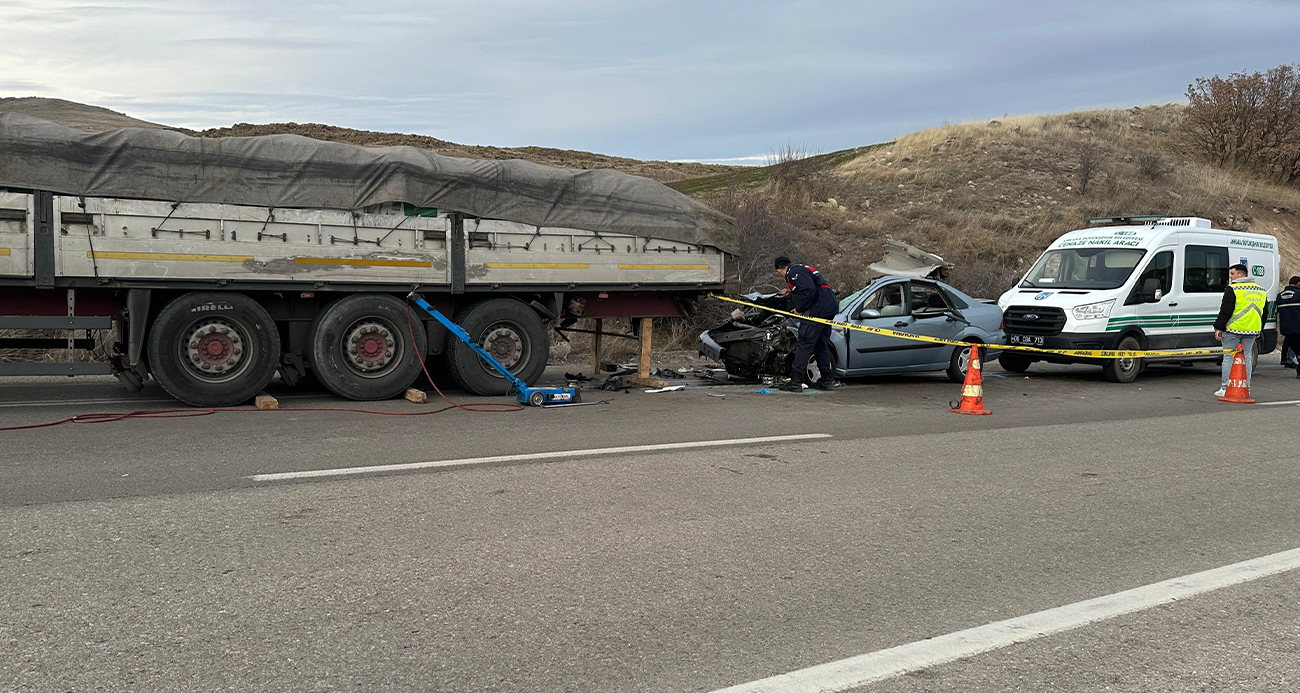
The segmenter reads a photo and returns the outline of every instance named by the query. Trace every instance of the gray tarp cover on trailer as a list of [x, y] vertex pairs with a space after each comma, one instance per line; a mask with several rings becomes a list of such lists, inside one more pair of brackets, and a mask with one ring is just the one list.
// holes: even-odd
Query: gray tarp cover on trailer
[[652, 180], [609, 170], [565, 170], [520, 160], [500, 161], [447, 157], [414, 147], [372, 148], [287, 135], [234, 138], [198, 138], [167, 130], [131, 128], [92, 134], [26, 115], [0, 113], [0, 186], [46, 190], [70, 195], [267, 206], [281, 208], [321, 208], [353, 210], [379, 203], [397, 202], [534, 225], [648, 236], [736, 251], [738, 243], [732, 218]]

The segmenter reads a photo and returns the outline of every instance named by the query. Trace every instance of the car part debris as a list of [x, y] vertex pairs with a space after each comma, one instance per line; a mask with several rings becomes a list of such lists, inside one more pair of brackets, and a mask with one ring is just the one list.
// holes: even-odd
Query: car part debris
[[891, 239], [886, 239], [884, 247], [884, 258], [879, 262], [869, 265], [869, 278], [884, 276], [900, 276], [941, 280], [947, 279], [948, 272], [954, 268], [954, 264], [946, 261], [938, 255], [924, 251], [912, 245]]
[[705, 393], [710, 397], [714, 397], [722, 399], [726, 399], [726, 395], [721, 393]]
[[676, 379], [682, 379], [686, 377], [685, 374], [669, 368], [652, 368], [650, 372], [651, 377], [657, 378]]
[[573, 382], [587, 382], [592, 379], [580, 372], [575, 374], [566, 372], [564, 375], [566, 381]]
[[657, 393], [677, 391], [686, 389], [686, 385], [674, 385], [661, 388], [644, 390], [645, 393]]
[[598, 401], [576, 402], [542, 405], [541, 408], [545, 409], [567, 407], [574, 407], [609, 404], [611, 400], [596, 400]]
[[[745, 310], [743, 320], [733, 319], [700, 335], [698, 346], [699, 354], [723, 363], [727, 373], [757, 382], [763, 374], [789, 375], [797, 338], [797, 326], [788, 318], [756, 308]], [[792, 297], [778, 293], [762, 294], [756, 292], [744, 296], [745, 300], [760, 306], [789, 311]]]
[[628, 388], [627, 378], [625, 376], [617, 375], [610, 375], [600, 386], [600, 388], [605, 390], [612, 391], [624, 390]]

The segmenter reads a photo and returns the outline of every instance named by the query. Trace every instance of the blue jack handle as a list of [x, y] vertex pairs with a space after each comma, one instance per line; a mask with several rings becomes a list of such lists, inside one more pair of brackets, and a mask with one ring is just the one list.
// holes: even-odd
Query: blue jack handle
[[527, 388], [526, 384], [472, 339], [466, 331], [429, 304], [428, 302], [415, 292], [410, 292], [406, 299], [413, 302], [440, 323], [461, 341], [471, 348], [485, 361], [514, 385], [514, 392], [521, 392]]

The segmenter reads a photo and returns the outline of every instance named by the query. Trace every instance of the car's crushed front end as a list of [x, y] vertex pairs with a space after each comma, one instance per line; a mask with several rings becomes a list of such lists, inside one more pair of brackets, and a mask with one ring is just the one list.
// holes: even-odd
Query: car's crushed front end
[[[764, 375], [789, 376], [797, 338], [797, 330], [791, 318], [754, 308], [744, 307], [734, 311], [730, 320], [701, 334], [698, 340], [698, 353], [723, 364], [729, 375], [749, 380], [758, 380]], [[751, 293], [743, 297], [749, 303], [780, 310], [790, 310], [792, 300], [788, 295]]]

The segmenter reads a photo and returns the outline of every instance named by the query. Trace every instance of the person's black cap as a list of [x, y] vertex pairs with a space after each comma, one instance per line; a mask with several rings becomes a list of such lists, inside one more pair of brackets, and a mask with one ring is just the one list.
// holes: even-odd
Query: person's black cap
[[774, 261], [774, 266], [777, 270], [788, 266], [792, 263], [789, 258], [785, 256], [777, 256]]
[[1294, 285], [1300, 285], [1300, 276], [1292, 276], [1289, 281], [1289, 284]]

